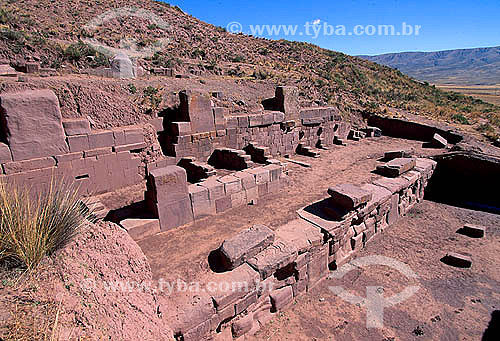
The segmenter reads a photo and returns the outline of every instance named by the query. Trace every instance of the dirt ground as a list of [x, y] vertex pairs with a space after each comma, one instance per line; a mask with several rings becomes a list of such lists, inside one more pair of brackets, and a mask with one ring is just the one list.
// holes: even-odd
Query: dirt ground
[[[326, 279], [310, 292], [300, 298], [250, 339], [254, 340], [425, 340], [480, 340], [490, 323], [494, 310], [497, 317], [496, 324], [497, 332], [500, 325], [498, 319], [500, 307], [500, 268], [497, 263], [500, 252], [500, 216], [476, 211], [453, 207], [428, 201], [424, 201], [411, 211], [409, 215], [373, 239], [355, 258], [380, 255], [406, 263], [418, 275], [417, 279], [409, 279], [396, 270], [386, 266], [372, 266], [351, 271], [341, 279]], [[384, 309], [384, 329], [367, 329], [365, 308], [345, 302], [329, 290], [329, 286], [341, 286], [355, 295], [366, 297], [366, 286], [384, 286], [384, 297], [389, 297], [400, 292], [409, 285], [420, 288], [413, 296], [399, 304]], [[447, 252], [457, 252], [470, 255], [473, 261], [471, 269], [459, 269], [444, 264], [440, 260]], [[486, 239], [472, 239], [455, 232], [465, 223], [481, 224], [487, 227]]]
[[272, 194], [258, 201], [258, 205], [235, 208], [223, 214], [206, 218], [197, 222], [137, 242], [150, 261], [154, 279], [176, 280], [181, 279], [188, 282], [198, 280], [209, 271], [208, 256], [211, 251], [217, 249], [224, 240], [254, 224], [263, 224], [272, 228], [276, 228], [297, 217], [296, 210], [327, 196], [326, 192], [329, 186], [340, 183], [358, 183], [367, 182], [378, 175], [371, 173], [376, 167], [377, 160], [383, 157], [384, 151], [413, 147], [418, 155], [439, 153], [443, 150], [421, 149], [422, 142], [381, 137], [381, 138], [365, 139], [359, 142], [349, 141], [348, 147], [333, 147], [327, 151], [321, 151], [321, 157], [316, 159], [294, 155], [293, 159], [309, 163], [313, 166], [309, 169], [289, 162], [290, 186], [286, 187], [279, 193]]

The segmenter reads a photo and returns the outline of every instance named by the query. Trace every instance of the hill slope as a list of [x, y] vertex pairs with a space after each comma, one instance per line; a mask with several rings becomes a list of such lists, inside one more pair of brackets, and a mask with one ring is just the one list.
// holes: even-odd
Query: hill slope
[[452, 50], [433, 52], [415, 52], [393, 53], [374, 56], [359, 56], [362, 58], [397, 69], [404, 73], [421, 80], [439, 84], [482, 85], [500, 84], [500, 46], [495, 47]]
[[[396, 70], [359, 58], [323, 49], [311, 44], [292, 42], [283, 40], [275, 41], [228, 33], [225, 29], [205, 23], [168, 4], [151, 0], [72, 0], [64, 1], [42, 0], [4, 0], [0, 6], [0, 59], [7, 59], [12, 62], [18, 59], [38, 60], [46, 67], [73, 69], [76, 73], [80, 68], [104, 66], [109, 60], [82, 42], [82, 39], [92, 38], [106, 45], [118, 48], [123, 38], [133, 37], [139, 46], [151, 46], [167, 35], [169, 41], [160, 51], [151, 56], [141, 59], [137, 62], [147, 68], [154, 66], [173, 67], [180, 71], [195, 67], [205, 75], [219, 75], [223, 73], [233, 79], [247, 78], [277, 84], [295, 85], [299, 87], [302, 100], [339, 105], [350, 110], [366, 110], [383, 112], [388, 107], [395, 107], [430, 116], [451, 120], [458, 112], [473, 119], [487, 115], [492, 117], [491, 122], [500, 122], [500, 108], [463, 95], [448, 93], [416, 81]], [[109, 10], [125, 7], [134, 7], [149, 11], [162, 18], [169, 26], [168, 30], [163, 30], [149, 20], [135, 17], [109, 17], [100, 25], [91, 30], [84, 28], [86, 24]], [[91, 60], [87, 55], [95, 55]]]

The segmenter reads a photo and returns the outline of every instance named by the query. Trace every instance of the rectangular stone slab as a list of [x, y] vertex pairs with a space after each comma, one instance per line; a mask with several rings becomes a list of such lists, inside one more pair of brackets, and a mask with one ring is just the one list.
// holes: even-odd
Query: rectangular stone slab
[[90, 122], [86, 118], [84, 119], [66, 119], [62, 121], [63, 126], [65, 132], [67, 136], [90, 134], [91, 132]]
[[399, 158], [410, 158], [414, 152], [414, 150], [410, 149], [404, 150], [406, 149], [401, 149], [403, 150], [397, 150], [385, 152], [384, 157], [384, 158], [386, 161], [390, 161]]
[[453, 252], [448, 252], [442, 259], [443, 262], [448, 265], [461, 268], [470, 268], [472, 264], [472, 260], [469, 256]]
[[229, 239], [224, 241], [219, 250], [221, 255], [223, 265], [227, 270], [231, 270], [243, 264], [246, 260], [255, 256], [274, 242], [275, 235], [273, 231], [264, 225], [255, 225], [250, 228], [239, 233], [235, 236]]
[[231, 271], [220, 273], [212, 273], [206, 282], [223, 283], [223, 285], [214, 286], [215, 290], [210, 292], [215, 304], [217, 311], [221, 311], [229, 305], [246, 296], [255, 290], [258, 282], [259, 282], [259, 274], [246, 263]]
[[462, 234], [473, 238], [480, 238], [484, 237], [486, 229], [484, 226], [470, 224], [466, 224], [458, 231]]
[[158, 215], [160, 222], [160, 228], [162, 232], [168, 230], [193, 222], [194, 218], [190, 199], [188, 197], [178, 200], [174, 202], [164, 203], [160, 203], [157, 205]]
[[50, 90], [28, 90], [26, 91], [11, 93], [7, 93], [0, 95], [0, 114], [5, 126], [4, 128], [7, 142], [11, 150], [14, 161], [24, 160], [43, 157], [63, 154], [69, 151], [62, 125], [62, 118], [58, 99], [54, 92]]
[[215, 129], [215, 121], [212, 108], [211, 101], [209, 94], [198, 91], [187, 90], [180, 92], [179, 96], [180, 98], [180, 105], [179, 109], [181, 114], [181, 120], [191, 122], [191, 128], [193, 133], [198, 133], [214, 131]]
[[291, 221], [284, 225], [279, 227], [276, 231], [276, 236], [288, 244], [294, 245], [300, 253], [303, 253], [309, 251], [314, 247], [320, 246], [323, 240], [323, 234], [321, 233], [319, 228], [308, 222], [303, 219], [297, 219], [292, 221]]
[[273, 274], [277, 270], [295, 261], [298, 255], [298, 250], [294, 246], [280, 240], [276, 240], [273, 244], [265, 249], [254, 257], [250, 258], [247, 262], [251, 267], [258, 271], [261, 276], [261, 279], [265, 279]]
[[366, 203], [372, 199], [372, 193], [363, 189], [358, 186], [350, 184], [341, 184], [329, 188], [328, 193], [331, 197], [334, 203], [346, 209], [350, 210], [356, 208], [362, 204]]
[[150, 171], [150, 178], [148, 182], [148, 189], [151, 189], [155, 196], [155, 203], [164, 204], [178, 201], [189, 197], [186, 170], [177, 166], [168, 166], [166, 167], [157, 169]]
[[390, 161], [383, 165], [377, 166], [377, 173], [389, 177], [397, 177], [409, 171], [414, 168], [415, 168], [416, 164], [416, 159], [410, 158], [397, 158]]

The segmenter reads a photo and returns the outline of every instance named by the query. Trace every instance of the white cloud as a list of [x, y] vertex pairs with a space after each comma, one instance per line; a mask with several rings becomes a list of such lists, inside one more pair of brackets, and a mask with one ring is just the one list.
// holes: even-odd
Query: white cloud
[[318, 25], [322, 22], [321, 21], [320, 19], [317, 19], [313, 20], [312, 24], [314, 25]]

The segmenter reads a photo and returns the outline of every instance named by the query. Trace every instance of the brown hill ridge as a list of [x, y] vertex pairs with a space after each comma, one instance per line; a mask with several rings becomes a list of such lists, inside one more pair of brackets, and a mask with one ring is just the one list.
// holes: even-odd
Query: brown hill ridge
[[[245, 79], [257, 79], [267, 83], [297, 85], [301, 91], [301, 100], [348, 107], [355, 110], [366, 110], [383, 112], [386, 107], [399, 108], [437, 118], [464, 123], [481, 122], [481, 130], [494, 137], [500, 121], [498, 107], [472, 98], [453, 93], [446, 93], [424, 83], [418, 82], [396, 70], [358, 58], [320, 48], [312, 44], [292, 42], [283, 40], [274, 41], [238, 34], [230, 34], [224, 29], [203, 22], [166, 3], [149, 0], [75, 1], [54, 2], [49, 0], [28, 0], [20, 2], [9, 0], [0, 5], [0, 58], [14, 64], [20, 60], [41, 62], [42, 66], [77, 72], [83, 68], [104, 66], [109, 63], [108, 59], [80, 41], [87, 39], [92, 39], [118, 49], [123, 38], [134, 38], [138, 46], [152, 46], [167, 35], [169, 40], [157, 54], [139, 59], [137, 63], [148, 69], [154, 67], [171, 67], [182, 73], [195, 69], [205, 75], [227, 75], [234, 80]], [[108, 20], [93, 30], [85, 28], [87, 24], [110, 9], [135, 7], [155, 14], [168, 24], [167, 31], [148, 20], [135, 17], [121, 17]], [[85, 58], [89, 55], [95, 55], [92, 59]]]

